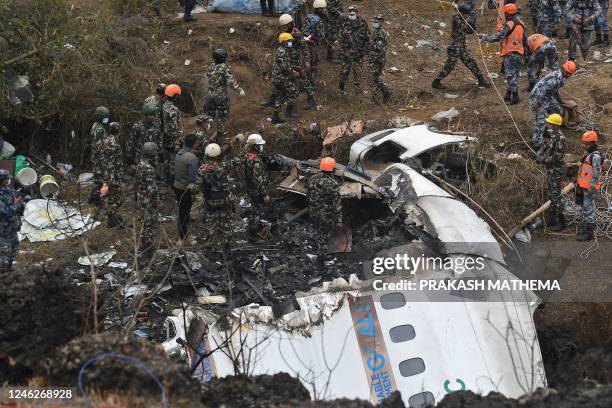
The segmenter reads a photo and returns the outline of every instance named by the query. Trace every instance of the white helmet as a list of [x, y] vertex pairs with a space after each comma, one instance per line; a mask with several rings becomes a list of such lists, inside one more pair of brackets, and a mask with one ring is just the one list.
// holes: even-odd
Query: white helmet
[[207, 157], [214, 158], [218, 157], [221, 153], [221, 149], [219, 145], [215, 143], [211, 143], [206, 146], [205, 150], [205, 154]]
[[250, 135], [249, 135], [247, 140], [247, 144], [252, 145], [263, 145], [266, 143], [262, 136], [258, 134], [252, 134]]
[[293, 22], [293, 19], [291, 15], [287, 14], [282, 14], [279, 18], [279, 26], [283, 26]]
[[313, 4], [313, 8], [315, 9], [320, 8], [325, 8], [327, 7], [326, 0], [314, 0]]

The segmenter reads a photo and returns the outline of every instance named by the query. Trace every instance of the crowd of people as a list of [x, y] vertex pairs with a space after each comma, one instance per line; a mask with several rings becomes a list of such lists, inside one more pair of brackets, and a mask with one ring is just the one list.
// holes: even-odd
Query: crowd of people
[[[265, 239], [270, 232], [261, 220], [262, 211], [271, 202], [270, 187], [263, 154], [266, 142], [260, 133], [250, 134], [244, 141], [229, 137], [226, 122], [230, 113], [229, 89], [244, 97], [246, 92], [235, 79], [227, 62], [227, 51], [220, 47], [213, 50], [212, 62], [206, 71], [208, 86], [202, 114], [196, 117], [196, 130], [186, 134], [178, 101], [183, 90], [176, 84], [158, 84], [153, 95], [145, 99], [140, 120], [132, 125], [124, 149], [121, 145], [122, 125], [110, 121], [111, 111], [103, 105], [95, 109], [91, 134], [94, 181], [88, 202], [97, 207], [106, 206], [109, 228], [121, 228], [127, 224], [119, 212], [124, 198], [121, 188], [126, 165], [135, 171], [135, 202], [139, 215], [139, 254], [144, 258], [150, 257], [158, 243], [160, 188], [164, 183], [171, 187], [177, 199], [177, 228], [181, 241], [188, 237], [191, 210], [195, 195], [202, 194], [202, 218], [207, 227], [207, 243], [215, 250], [227, 251], [233, 240], [232, 220], [237, 210], [235, 197], [242, 194], [249, 198], [247, 237], [251, 240]], [[451, 73], [460, 59], [471, 72], [482, 89], [491, 86], [472, 57], [465, 36], [475, 32], [481, 41], [500, 42], [507, 88], [504, 100], [508, 105], [519, 104], [519, 73], [523, 64], [527, 64], [529, 99], [534, 121], [532, 142], [537, 161], [546, 167], [548, 194], [552, 203], [547, 224], [558, 232], [567, 226], [561, 195], [561, 182], [564, 174], [565, 138], [561, 131], [563, 101], [559, 92], [565, 80], [576, 72], [576, 49], [579, 45], [584, 60], [588, 57], [591, 31], [596, 30], [596, 41], [609, 46], [607, 19], [608, 0], [529, 0], [535, 33], [529, 35], [516, 1], [507, 1], [499, 18], [496, 33], [488, 35], [476, 32], [475, 0], [466, 0], [452, 11], [450, 40], [445, 64], [432, 83], [432, 88], [443, 89], [442, 80]], [[336, 63], [335, 54], [338, 47], [341, 63], [338, 81], [339, 92], [346, 93], [346, 82], [352, 74], [355, 94], [360, 94], [361, 68], [367, 56], [374, 103], [388, 103], [392, 93], [381, 78], [385, 66], [389, 35], [384, 28], [385, 20], [379, 14], [372, 19], [370, 28], [354, 5], [348, 6], [346, 15], [341, 0], [299, 1], [293, 13], [278, 17], [279, 33], [271, 72], [272, 86], [269, 97], [262, 105], [273, 108], [272, 124], [284, 123], [280, 109], [286, 105], [285, 118], [297, 117], [296, 100], [300, 93], [306, 93], [306, 110], [316, 106], [317, 73], [320, 62], [319, 51], [325, 51], [327, 63]], [[325, 262], [327, 244], [335, 228], [341, 225], [340, 181], [334, 176], [336, 161], [327, 156], [320, 161], [320, 173], [308, 179], [308, 200], [310, 215], [316, 227], [317, 262]], [[597, 147], [598, 135], [593, 130], [582, 134], [584, 154], [576, 182], [576, 201], [582, 208], [584, 222], [577, 237], [581, 241], [593, 239], [597, 192], [601, 187], [600, 177], [603, 158]], [[0, 243], [0, 269], [10, 269], [18, 245], [17, 234], [24, 205], [9, 186], [10, 173], [0, 169], [0, 221], [2, 228]], [[569, 59], [559, 66], [555, 38], [562, 23], [569, 38]], [[273, 5], [262, 0], [262, 14], [273, 15]], [[194, 2], [185, 0], [186, 7], [193, 8]], [[549, 72], [543, 75], [545, 64]]]

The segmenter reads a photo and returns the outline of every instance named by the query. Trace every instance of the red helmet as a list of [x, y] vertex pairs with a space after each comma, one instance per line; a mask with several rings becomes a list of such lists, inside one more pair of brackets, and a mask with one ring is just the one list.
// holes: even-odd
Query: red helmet
[[577, 69], [576, 65], [574, 61], [568, 60], [563, 65], [563, 67], [564, 71], [570, 74], [571, 74], [575, 73]]
[[581, 141], [584, 142], [597, 142], [598, 140], [598, 134], [594, 131], [586, 131], [582, 136]]
[[321, 160], [320, 165], [320, 169], [323, 171], [330, 172], [334, 171], [334, 170], [336, 166], [336, 160], [331, 157], [326, 157]]
[[516, 4], [508, 4], [504, 5], [503, 10], [504, 14], [511, 15], [515, 15], [518, 11]]
[[173, 84], [169, 84], [165, 89], [165, 95], [169, 97], [172, 97], [176, 95], [180, 95], [181, 93], [181, 89], [179, 85]]

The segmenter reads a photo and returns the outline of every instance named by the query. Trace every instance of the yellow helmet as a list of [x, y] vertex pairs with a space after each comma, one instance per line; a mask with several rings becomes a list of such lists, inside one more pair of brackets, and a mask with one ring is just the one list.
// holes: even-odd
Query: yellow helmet
[[293, 39], [293, 38], [292, 34], [288, 33], [281, 33], [278, 38], [278, 39], [281, 44], [287, 41], [292, 41]]
[[552, 113], [554, 114], [550, 114], [546, 119], [546, 122], [552, 124], [559, 126], [561, 126], [563, 122], [562, 116], [556, 113]]

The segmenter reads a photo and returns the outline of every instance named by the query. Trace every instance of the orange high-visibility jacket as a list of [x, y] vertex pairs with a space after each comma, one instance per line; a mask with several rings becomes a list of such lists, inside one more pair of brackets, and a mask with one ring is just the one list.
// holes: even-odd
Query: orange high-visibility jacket
[[510, 30], [507, 36], [501, 41], [502, 47], [502, 55], [504, 56], [511, 53], [518, 53], [524, 55], [525, 50], [523, 45], [524, 29], [523, 25], [510, 21], [506, 24], [508, 24]]
[[545, 35], [536, 33], [532, 35], [527, 38], [527, 43], [528, 47], [533, 54], [541, 45], [550, 40], [550, 38]]
[[[591, 161], [592, 155], [597, 152], [594, 152], [587, 155], [587, 156], [582, 163], [581, 167], [578, 173], [577, 182], [578, 186], [585, 189], [589, 189], [592, 183], [593, 175], [593, 167]], [[601, 185], [598, 181], [595, 186], [595, 190], [600, 190]]]

